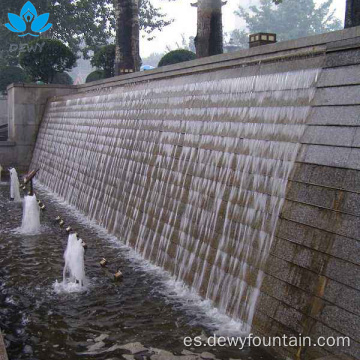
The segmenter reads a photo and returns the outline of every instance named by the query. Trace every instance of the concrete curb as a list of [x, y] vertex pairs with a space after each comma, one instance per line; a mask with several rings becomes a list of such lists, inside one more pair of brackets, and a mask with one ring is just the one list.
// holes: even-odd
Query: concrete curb
[[8, 360], [8, 358], [5, 346], [3, 339], [3, 337], [0, 329], [0, 360]]

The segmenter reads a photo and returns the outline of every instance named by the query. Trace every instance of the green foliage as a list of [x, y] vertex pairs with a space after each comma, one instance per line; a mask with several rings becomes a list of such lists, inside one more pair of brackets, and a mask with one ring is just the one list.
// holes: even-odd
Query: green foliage
[[[109, 42], [115, 30], [115, 17], [113, 3], [114, 0], [68, 0], [64, 1], [52, 0], [38, 0], [33, 2], [38, 14], [50, 13], [49, 22], [54, 25], [45, 33], [47, 37], [60, 40], [68, 45], [75, 54], [81, 49], [86, 56], [89, 50], [95, 50], [100, 46]], [[168, 25], [173, 21], [166, 20], [166, 16], [160, 9], [153, 6], [150, 0], [139, 0], [140, 29], [145, 31], [149, 40], [152, 39], [151, 35], [154, 30], [161, 30]], [[7, 12], [19, 14], [26, 0], [1, 0], [0, 24], [4, 24], [8, 22]], [[11, 33], [5, 26], [0, 25], [0, 52], [3, 51], [8, 55], [9, 44], [20, 41], [16, 34]], [[29, 40], [30, 36], [23, 38], [25, 41]]]
[[158, 65], [159, 67], [162, 66], [174, 64], [191, 60], [196, 59], [196, 54], [188, 50], [183, 49], [179, 49], [177, 50], [171, 51], [162, 57]]
[[26, 74], [22, 68], [14, 66], [7, 66], [5, 67], [0, 67], [0, 93], [5, 93], [6, 91], [7, 86], [11, 84], [12, 83], [23, 82], [27, 82], [27, 78]]
[[234, 44], [239, 45], [240, 45], [240, 48], [244, 48], [242, 49], [248, 48], [248, 44], [249, 36], [248, 31], [244, 30], [236, 29], [230, 33], [230, 37], [233, 41]]
[[72, 69], [76, 63], [76, 57], [70, 49], [59, 40], [45, 39], [40, 38], [30, 42], [29, 45], [34, 46], [38, 43], [44, 43], [41, 52], [27, 52], [21, 53], [19, 61], [21, 65], [29, 75], [33, 81], [41, 80], [45, 83], [52, 83], [56, 73], [61, 73]]
[[115, 52], [115, 46], [114, 44], [110, 44], [102, 47], [97, 51], [95, 53], [92, 59], [91, 60], [91, 65], [99, 69], [103, 70], [104, 76], [106, 78], [113, 77], [114, 75]]
[[67, 73], [65, 72], [61, 72], [63, 73], [56, 73], [52, 82], [54, 84], [58, 84], [71, 85], [73, 84], [73, 80], [71, 76]]
[[94, 81], [100, 80], [105, 78], [104, 71], [102, 70], [95, 70], [88, 75], [86, 79], [86, 83], [88, 83]]
[[[315, 0], [288, 0], [284, 1], [272, 0], [260, 0], [260, 6], [251, 6], [248, 11], [240, 6], [235, 13], [245, 20], [248, 33], [267, 32], [276, 33], [279, 41], [289, 40], [342, 29], [341, 21], [334, 16], [334, 11], [329, 10], [333, 0], [328, 0], [316, 7]], [[244, 44], [246, 38], [242, 31], [238, 30], [230, 34], [235, 41], [237, 38], [238, 44]], [[274, 3], [280, 4], [275, 7]]]

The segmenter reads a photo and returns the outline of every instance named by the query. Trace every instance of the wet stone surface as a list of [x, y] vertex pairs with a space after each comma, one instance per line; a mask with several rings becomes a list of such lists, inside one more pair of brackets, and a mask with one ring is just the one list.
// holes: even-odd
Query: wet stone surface
[[[0, 327], [4, 334], [4, 339], [10, 359], [120, 359], [149, 359], [153, 360], [172, 359], [227, 359], [268, 360], [275, 359], [259, 348], [246, 348], [241, 351], [235, 348], [206, 347], [186, 347], [183, 342], [185, 336], [211, 336], [216, 330], [216, 322], [211, 323], [203, 310], [192, 305], [190, 300], [186, 301], [174, 296], [165, 289], [164, 280], [156, 272], [148, 270], [130, 257], [128, 249], [105, 238], [94, 229], [80, 222], [69, 209], [58, 204], [50, 195], [40, 191], [36, 194], [46, 205], [46, 211], [41, 214], [42, 230], [39, 235], [23, 235], [12, 231], [21, 224], [22, 204], [9, 201], [9, 185], [3, 182], [0, 186]], [[62, 280], [63, 256], [67, 241], [65, 228], [61, 229], [54, 221], [57, 215], [62, 216], [67, 224], [71, 225], [87, 243], [85, 262], [88, 284], [82, 292], [55, 291], [54, 284]], [[122, 282], [114, 282], [113, 275], [119, 267], [124, 275]], [[101, 268], [99, 262], [104, 256], [108, 261], [107, 268]]]

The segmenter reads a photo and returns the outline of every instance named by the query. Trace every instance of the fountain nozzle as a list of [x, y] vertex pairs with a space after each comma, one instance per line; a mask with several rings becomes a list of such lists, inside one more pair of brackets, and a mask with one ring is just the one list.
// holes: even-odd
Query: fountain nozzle
[[116, 273], [114, 275], [114, 279], [115, 281], [119, 281], [123, 279], [123, 274], [120, 270], [119, 268]]
[[100, 265], [103, 267], [105, 267], [107, 263], [107, 261], [104, 257], [100, 262]]

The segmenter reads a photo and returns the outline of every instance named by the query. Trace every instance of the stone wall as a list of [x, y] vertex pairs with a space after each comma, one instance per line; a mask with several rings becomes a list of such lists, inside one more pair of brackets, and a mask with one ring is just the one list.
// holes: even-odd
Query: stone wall
[[[26, 172], [31, 161], [32, 153], [36, 140], [38, 130], [46, 105], [48, 99], [53, 96], [69, 94], [69, 93], [77, 91], [71, 87], [59, 85], [47, 85], [17, 84], [13, 84], [8, 87], [7, 105], [8, 115], [7, 119], [8, 123], [8, 141], [4, 141], [0, 142], [0, 163], [5, 168], [14, 166], [21, 172]], [[6, 104], [3, 104], [4, 109]]]
[[287, 196], [277, 228], [276, 239], [272, 247], [267, 266], [267, 275], [263, 284], [262, 292], [254, 325], [258, 330], [267, 335], [294, 334], [302, 333], [316, 339], [322, 336], [348, 336], [351, 340], [351, 347], [310, 347], [296, 349], [302, 358], [311, 359], [331, 353], [345, 353], [356, 359], [360, 358], [360, 281], [360, 170], [360, 64], [360, 40], [344, 43], [340, 42], [329, 44], [323, 66], [307, 128], [302, 139], [302, 145], [292, 177], [288, 187]]
[[7, 97], [5, 96], [1, 96], [0, 94], [0, 126], [5, 124], [8, 122], [8, 118], [7, 101]]

